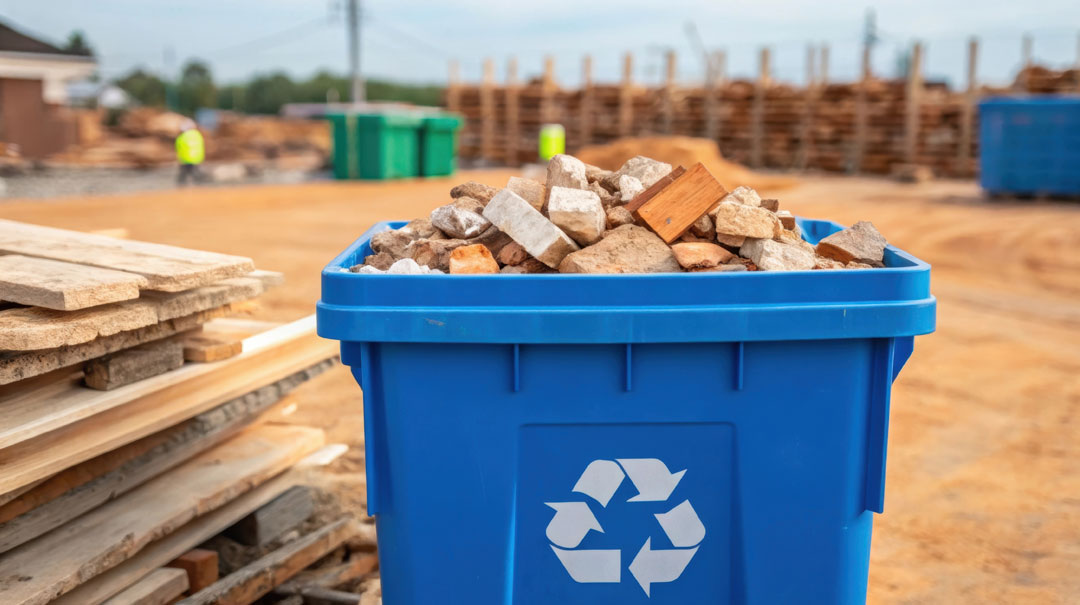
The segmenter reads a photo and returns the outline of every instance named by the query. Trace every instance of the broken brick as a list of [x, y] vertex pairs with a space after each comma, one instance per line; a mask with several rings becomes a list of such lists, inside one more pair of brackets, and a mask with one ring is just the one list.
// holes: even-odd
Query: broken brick
[[817, 246], [817, 254], [845, 263], [855, 261], [867, 264], [879, 263], [883, 260], [884, 250], [887, 243], [885, 239], [870, 222], [860, 221], [851, 227], [830, 235], [820, 240]]
[[672, 252], [680, 265], [685, 269], [694, 269], [711, 268], [725, 263], [734, 257], [733, 253], [716, 244], [707, 242], [684, 242], [671, 245]]
[[449, 273], [454, 274], [476, 274], [499, 273], [499, 267], [489, 249], [480, 243], [457, 248], [451, 252], [449, 263]]

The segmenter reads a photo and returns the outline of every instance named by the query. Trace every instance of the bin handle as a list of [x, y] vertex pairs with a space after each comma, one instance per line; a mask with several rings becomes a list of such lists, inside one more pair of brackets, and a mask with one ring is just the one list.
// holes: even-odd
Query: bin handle
[[910, 355], [913, 337], [899, 339], [893, 338], [878, 339], [874, 341], [871, 365], [871, 387], [868, 420], [866, 482], [864, 498], [865, 509], [878, 513], [883, 513], [890, 403], [891, 385], [899, 369]]

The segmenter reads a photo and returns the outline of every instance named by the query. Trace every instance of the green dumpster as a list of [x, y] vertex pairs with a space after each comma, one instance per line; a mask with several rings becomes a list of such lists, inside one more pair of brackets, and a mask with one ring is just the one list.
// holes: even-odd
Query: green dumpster
[[425, 176], [444, 176], [453, 174], [456, 168], [456, 149], [457, 131], [461, 128], [462, 120], [459, 116], [449, 114], [442, 114], [425, 117], [420, 130], [420, 175]]
[[327, 118], [331, 121], [333, 136], [333, 163], [335, 179], [371, 179], [378, 180], [419, 176], [419, 140], [418, 131], [422, 120], [421, 116], [408, 114], [329, 114]]

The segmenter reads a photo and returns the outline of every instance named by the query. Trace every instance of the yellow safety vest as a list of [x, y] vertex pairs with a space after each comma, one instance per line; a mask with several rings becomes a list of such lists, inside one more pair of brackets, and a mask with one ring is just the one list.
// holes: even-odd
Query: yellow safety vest
[[176, 139], [176, 150], [178, 161], [184, 164], [201, 164], [205, 157], [205, 153], [204, 140], [202, 135], [196, 128], [182, 132]]

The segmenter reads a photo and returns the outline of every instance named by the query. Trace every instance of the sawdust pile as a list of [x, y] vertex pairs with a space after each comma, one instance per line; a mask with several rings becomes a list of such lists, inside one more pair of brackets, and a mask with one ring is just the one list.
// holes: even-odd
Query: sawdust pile
[[676, 166], [689, 167], [701, 161], [716, 179], [729, 190], [742, 185], [766, 192], [789, 188], [797, 184], [797, 180], [789, 177], [780, 177], [758, 174], [741, 165], [724, 159], [716, 143], [706, 139], [679, 136], [623, 137], [607, 144], [587, 146], [573, 154], [586, 163], [608, 170], [617, 170], [627, 160], [635, 156], [642, 155]]

